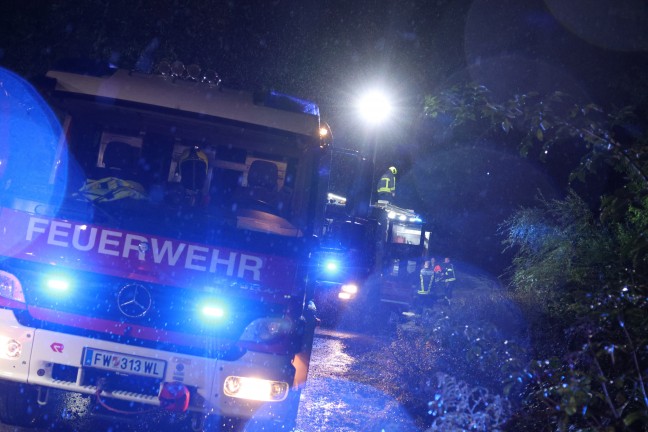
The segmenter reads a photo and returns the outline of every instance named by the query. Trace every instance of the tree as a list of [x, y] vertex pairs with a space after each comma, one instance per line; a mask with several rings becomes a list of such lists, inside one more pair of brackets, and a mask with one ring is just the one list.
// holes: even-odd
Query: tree
[[559, 91], [546, 95], [526, 92], [503, 102], [493, 101], [491, 93], [483, 86], [471, 84], [452, 88], [426, 100], [425, 113], [432, 118], [442, 117], [453, 129], [473, 122], [514, 137], [522, 156], [545, 160], [551, 152], [567, 147], [576, 158], [571, 168], [570, 183], [577, 179], [584, 180], [610, 166], [617, 175], [615, 185], [602, 197], [583, 196], [570, 188], [563, 199], [546, 200], [540, 196], [538, 206], [519, 209], [501, 225], [505, 246], [516, 251], [510, 273], [511, 285], [518, 296], [529, 304], [528, 309], [538, 311], [534, 327], [536, 360], [518, 375], [526, 384], [524, 406], [510, 424], [512, 429], [528, 426], [530, 422], [548, 430], [566, 430], [570, 427], [610, 430], [647, 427], [648, 421], [648, 401], [645, 372], [648, 365], [648, 354], [645, 349], [648, 331], [648, 264], [648, 134], [640, 127], [645, 111], [639, 108], [624, 107], [608, 113], [595, 104], [581, 103]]
[[[648, 199], [644, 198], [639, 207], [631, 207], [623, 221], [597, 220], [582, 199], [572, 192], [565, 200], [542, 201], [540, 207], [522, 209], [503, 224], [507, 247], [518, 248], [513, 264], [512, 281], [516, 289], [534, 297], [536, 302], [545, 312], [543, 319], [536, 322], [534, 334], [541, 340], [535, 347], [537, 358], [522, 374], [528, 384], [525, 422], [529, 417], [539, 415], [552, 425], [592, 427], [596, 429], [648, 425], [648, 401], [645, 372], [648, 362], [648, 354], [645, 349], [648, 331], [647, 311], [648, 275], [646, 267], [647, 254], [634, 248], [635, 239], [646, 234], [648, 215]], [[551, 338], [546, 330], [552, 326], [561, 329]], [[643, 265], [634, 266], [638, 259]]]
[[581, 103], [563, 92], [556, 91], [548, 95], [532, 92], [516, 95], [505, 102], [496, 102], [486, 87], [474, 84], [452, 87], [436, 96], [427, 96], [423, 113], [431, 119], [444, 115], [450, 118], [450, 128], [457, 128], [471, 121], [480, 122], [490, 128], [500, 128], [506, 135], [519, 131], [518, 147], [522, 156], [535, 156], [542, 160], [546, 159], [548, 153], [557, 147], [566, 145], [580, 148], [582, 155], [579, 165], [573, 168], [572, 179], [583, 179], [586, 174], [597, 169], [597, 162], [603, 161], [625, 175], [628, 182], [636, 182], [644, 190], [648, 189], [648, 136], [645, 131], [631, 130], [644, 120], [645, 114], [635, 108], [627, 106], [607, 113], [598, 105], [591, 103]]

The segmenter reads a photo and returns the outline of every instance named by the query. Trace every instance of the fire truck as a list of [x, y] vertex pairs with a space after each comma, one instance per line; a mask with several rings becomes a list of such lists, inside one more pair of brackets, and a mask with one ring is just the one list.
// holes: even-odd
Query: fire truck
[[[374, 248], [372, 226], [366, 219], [351, 218], [343, 211], [345, 206], [332, 203], [336, 198], [330, 196], [326, 209], [325, 218], [318, 247], [313, 254], [314, 271], [312, 276], [315, 286], [313, 290], [319, 318], [324, 326], [337, 326], [343, 319], [343, 314], [352, 314], [363, 303], [367, 296], [366, 282], [370, 276], [374, 265], [372, 252]], [[354, 322], [354, 317], [349, 318]]]
[[329, 144], [321, 124], [317, 104], [275, 92], [247, 92], [224, 88], [215, 74], [203, 73], [199, 68], [159, 67], [159, 73], [142, 73], [104, 66], [80, 70], [75, 63], [50, 71], [38, 83], [38, 92], [18, 77], [0, 68], [0, 106], [4, 119], [0, 128], [0, 421], [10, 425], [41, 426], [58, 397], [80, 396], [92, 414], [129, 418], [151, 412], [190, 424], [197, 431], [205, 427], [205, 419], [241, 429], [252, 423], [267, 425], [265, 430], [290, 430], [295, 421], [300, 392], [306, 380], [316, 320], [307, 282], [310, 255], [313, 250], [326, 192], [320, 161]]
[[330, 172], [327, 203], [322, 228], [320, 246], [314, 254], [317, 267], [314, 278], [318, 287], [314, 290], [319, 314], [325, 325], [342, 325], [340, 314], [349, 317], [348, 322], [358, 324], [370, 315], [367, 311], [379, 312], [398, 315], [411, 309], [416, 299], [421, 261], [429, 254], [430, 228], [416, 212], [384, 201], [371, 202], [372, 174], [373, 164], [356, 151], [333, 148], [330, 157]]

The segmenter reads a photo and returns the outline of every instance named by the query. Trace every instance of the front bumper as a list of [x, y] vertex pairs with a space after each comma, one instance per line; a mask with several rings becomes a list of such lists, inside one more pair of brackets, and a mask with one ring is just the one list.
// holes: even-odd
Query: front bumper
[[[160, 407], [159, 393], [165, 383], [181, 383], [190, 390], [189, 411], [246, 419], [260, 417], [278, 420], [291, 411], [286, 405], [291, 403], [291, 395], [284, 401], [263, 402], [227, 396], [224, 392], [224, 381], [229, 376], [259, 378], [292, 384], [295, 374], [292, 357], [252, 352], [248, 352], [235, 361], [226, 361], [168, 352], [22, 326], [16, 320], [13, 311], [0, 308], [0, 379], [89, 395], [97, 395], [109, 403], [110, 398]], [[86, 366], [83, 361], [86, 349], [105, 352], [116, 353], [138, 359], [148, 359], [162, 366], [158, 377], [144, 376], [127, 372], [113, 372]]]

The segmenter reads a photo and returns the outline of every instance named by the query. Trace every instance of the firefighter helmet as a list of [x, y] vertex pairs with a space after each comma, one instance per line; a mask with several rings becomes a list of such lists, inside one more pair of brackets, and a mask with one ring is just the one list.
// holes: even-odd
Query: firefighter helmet
[[200, 150], [196, 145], [182, 152], [178, 162], [181, 181], [185, 188], [191, 190], [200, 190], [204, 185], [207, 176], [208, 168], [208, 159], [205, 153]]
[[392, 166], [388, 168], [390, 169], [388, 170], [390, 170], [392, 174], [396, 175], [397, 174], [397, 170], [396, 167]]

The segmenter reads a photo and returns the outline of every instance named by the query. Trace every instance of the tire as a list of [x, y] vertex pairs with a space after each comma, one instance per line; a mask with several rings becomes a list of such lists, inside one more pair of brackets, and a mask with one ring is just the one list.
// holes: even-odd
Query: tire
[[29, 428], [39, 427], [43, 421], [44, 408], [38, 404], [37, 399], [38, 392], [36, 387], [26, 384], [2, 381], [0, 381], [0, 422], [8, 425]]

